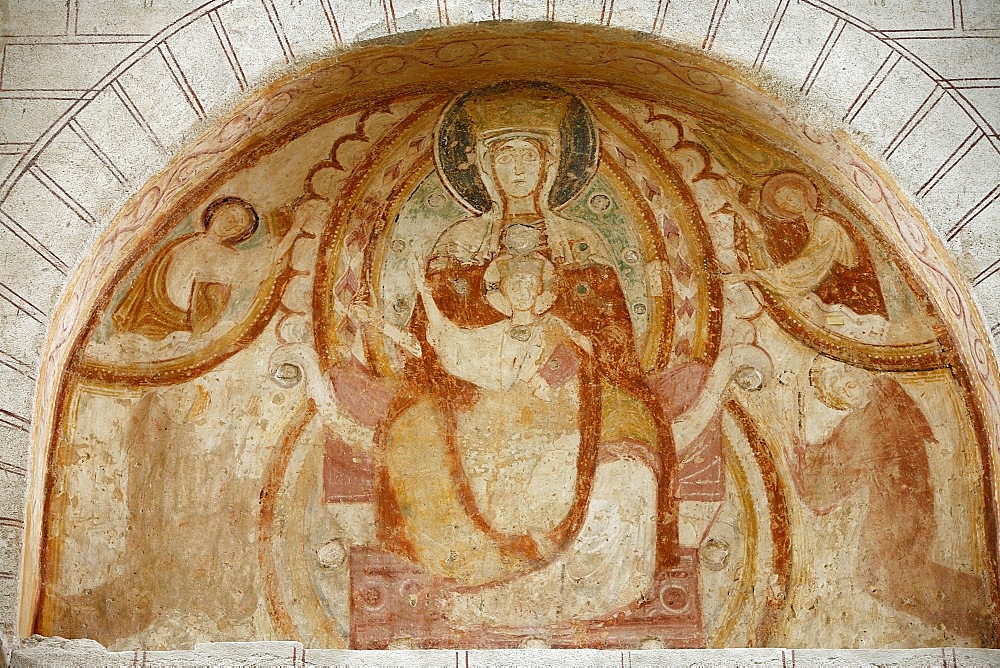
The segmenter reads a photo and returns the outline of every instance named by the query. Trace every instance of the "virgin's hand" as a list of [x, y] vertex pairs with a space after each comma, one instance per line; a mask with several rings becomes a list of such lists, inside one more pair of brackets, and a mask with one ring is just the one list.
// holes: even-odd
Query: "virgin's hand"
[[743, 220], [746, 226], [756, 233], [760, 233], [761, 229], [756, 212], [743, 203], [740, 196], [742, 185], [738, 183], [734, 184], [727, 179], [720, 179], [715, 182], [718, 190], [728, 201], [733, 210], [739, 218]]
[[407, 274], [413, 282], [417, 290], [422, 296], [427, 292], [427, 286], [422, 261], [415, 255], [411, 255], [408, 261], [407, 268]]
[[503, 226], [499, 218], [495, 213], [491, 211], [484, 215], [487, 222], [487, 228], [478, 248], [473, 254], [473, 259], [477, 261], [487, 261], [493, 258], [497, 254], [500, 244], [500, 240], [503, 230]]
[[362, 301], [356, 301], [351, 303], [348, 309], [348, 315], [350, 319], [357, 323], [368, 325], [372, 324], [374, 320], [373, 310], [370, 305]]
[[287, 234], [297, 236], [301, 233], [307, 221], [308, 216], [304, 215], [297, 215], [293, 214], [292, 219], [292, 223]]
[[558, 259], [564, 262], [572, 262], [574, 257], [572, 249], [572, 241], [569, 237], [568, 231], [562, 223], [557, 218], [551, 217], [546, 222], [546, 226], [545, 230], [548, 244], [553, 259]]
[[742, 218], [747, 228], [758, 237], [764, 236], [764, 232], [759, 220], [756, 215], [747, 215]]

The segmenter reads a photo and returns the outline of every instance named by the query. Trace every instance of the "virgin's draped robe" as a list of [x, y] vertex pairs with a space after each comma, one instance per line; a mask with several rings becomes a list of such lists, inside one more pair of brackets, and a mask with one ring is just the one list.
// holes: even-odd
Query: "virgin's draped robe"
[[[578, 429], [580, 435], [573, 500], [566, 517], [543, 536], [527, 534], [509, 535], [496, 530], [480, 510], [456, 445], [456, 425], [482, 398], [477, 386], [446, 373], [427, 339], [427, 317], [421, 305], [416, 308], [410, 328], [420, 341], [424, 356], [409, 363], [403, 374], [407, 380], [380, 431], [380, 448], [388, 463], [378, 472], [380, 531], [382, 545], [419, 563], [430, 546], [411, 523], [415, 490], [398, 487], [408, 465], [424, 464], [429, 456], [440, 460], [423, 470], [442, 479], [432, 484], [438, 492], [437, 520], [424, 517], [422, 524], [451, 517], [449, 529], [474, 549], [453, 553], [434, 547], [450, 565], [431, 567], [439, 572], [446, 569], [467, 583], [485, 583], [532, 570], [579, 535], [585, 521], [598, 463], [623, 458], [646, 461], [657, 477], [655, 567], [659, 571], [673, 563], [677, 552], [676, 459], [671, 434], [657, 399], [645, 382], [636, 351], [628, 306], [613, 268], [594, 262], [566, 264], [556, 259], [556, 300], [550, 314], [590, 340], [594, 355], [588, 355], [568, 341], [560, 342], [579, 359], [578, 381], [579, 391]], [[506, 318], [486, 302], [484, 284], [485, 262], [460, 262], [453, 249], [439, 242], [440, 255], [433, 256], [426, 280], [443, 315], [460, 328], [490, 327]], [[428, 450], [420, 463], [412, 459], [413, 447], [406, 449], [407, 461], [393, 459], [401, 427], [406, 434], [433, 433], [446, 444], [445, 451]], [[470, 219], [455, 226], [482, 224], [482, 219]]]

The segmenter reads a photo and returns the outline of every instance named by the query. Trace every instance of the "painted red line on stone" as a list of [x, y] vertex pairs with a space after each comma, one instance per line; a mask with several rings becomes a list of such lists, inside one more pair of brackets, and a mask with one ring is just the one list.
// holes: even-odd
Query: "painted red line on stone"
[[97, 224], [96, 218], [80, 203], [60, 184], [35, 162], [27, 171], [44, 187], [71, 210], [72, 212], [84, 222], [92, 226]]
[[0, 283], [0, 298], [6, 301], [20, 311], [40, 324], [44, 324], [44, 319], [48, 316], [40, 309], [31, 302], [3, 283]]
[[15, 464], [3, 461], [0, 461], [0, 470], [22, 477], [26, 476], [27, 472], [26, 468]]
[[833, 26], [802, 85], [799, 91], [809, 94], [813, 85], [818, 78], [829, 57], [843, 33], [846, 23], [844, 20], [838, 17], [835, 21]]
[[68, 264], [62, 260], [43, 243], [7, 213], [0, 209], [0, 224], [65, 277], [68, 273]]
[[666, 15], [668, 11], [670, 0], [658, 0], [658, 5], [657, 12], [654, 18], [652, 31], [662, 35], [665, 24]]
[[977, 217], [996, 200], [1000, 197], [1000, 185], [997, 185], [980, 200], [953, 226], [946, 238], [950, 242]]
[[393, 17], [390, 16], [390, 5], [389, 0], [381, 0], [387, 32], [389, 34], [393, 34], [395, 31], [393, 25]]
[[763, 66], [781, 23], [787, 10], [790, 0], [781, 0], [775, 10], [753, 65], [754, 69], [759, 69]]
[[716, 1], [710, 21], [708, 31], [702, 45], [702, 49], [709, 50], [712, 48], [726, 9], [728, 5], [728, 0], [716, 0]]
[[38, 380], [32, 370], [32, 365], [0, 349], [0, 364], [22, 375], [31, 380]]
[[923, 197], [950, 172], [950, 170], [964, 158], [978, 143], [984, 136], [980, 128], [976, 127], [956, 148], [948, 157], [928, 179], [915, 193], [919, 197]]
[[249, 88], [247, 79], [244, 71], [240, 63], [234, 47], [221, 17], [217, 11], [211, 11], [208, 15], [220, 45], [237, 81], [240, 90], [245, 92]]
[[874, 93], [882, 84], [901, 60], [902, 56], [895, 52], [891, 52], [886, 58], [859, 93], [848, 109], [844, 117], [847, 122], [853, 122], [861, 111], [867, 104]]
[[290, 42], [281, 20], [280, 15], [273, 0], [261, 0], [274, 32], [277, 37], [287, 64], [294, 64], [296, 58]]
[[121, 185], [125, 185], [128, 180], [124, 173], [90, 135], [75, 117], [68, 124], [69, 129], [80, 138], [80, 139], [87, 147], [102, 163], [111, 174]]
[[888, 160], [913, 132], [919, 124], [923, 122], [944, 96], [944, 90], [936, 86], [928, 96], [914, 112], [911, 116], [890, 142], [885, 151], [884, 157]]
[[128, 113], [132, 117], [154, 145], [163, 152], [165, 150], [158, 136], [129, 95], [120, 80], [115, 80], [109, 87], [125, 108]]
[[205, 120], [207, 115], [201, 101], [192, 87], [170, 47], [168, 42], [164, 41], [157, 49], [175, 83], [184, 96], [189, 105], [196, 115], [199, 120]]
[[323, 10], [329, 26], [336, 46], [342, 46], [343, 42], [336, 16], [330, 3], [330, 0], [319, 0], [320, 5]]
[[985, 268], [975, 275], [971, 281], [973, 285], [977, 285], [1000, 269], [1000, 258], [998, 258]]

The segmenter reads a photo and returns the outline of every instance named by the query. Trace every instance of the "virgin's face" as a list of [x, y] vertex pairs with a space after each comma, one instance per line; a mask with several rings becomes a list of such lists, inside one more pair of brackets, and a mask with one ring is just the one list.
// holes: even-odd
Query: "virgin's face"
[[534, 144], [524, 139], [509, 139], [492, 148], [493, 169], [498, 187], [509, 197], [523, 198], [533, 194], [541, 183], [543, 162], [541, 154]]

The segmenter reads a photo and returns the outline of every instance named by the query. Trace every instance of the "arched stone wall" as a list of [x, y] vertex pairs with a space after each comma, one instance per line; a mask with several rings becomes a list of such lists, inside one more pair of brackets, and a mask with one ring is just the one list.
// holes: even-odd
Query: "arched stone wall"
[[996, 18], [985, 9], [946, 3], [890, 13], [851, 3], [791, 2], [737, 4], [664, 2], [520, 3], [393, 2], [385, 0], [374, 8], [358, 3], [215, 0], [196, 7], [132, 10], [77, 0], [67, 13], [10, 2], [2, 88], [8, 113], [7, 175], [0, 189], [3, 230], [2, 304], [3, 400], [2, 451], [4, 548], [0, 572], [6, 629], [12, 628], [35, 378], [49, 316], [74, 267], [127, 198], [185, 144], [238, 103], [248, 91], [303, 64], [365, 40], [472, 21], [513, 20], [559, 20], [627, 28], [678, 41], [739, 63], [799, 100], [801, 109], [842, 121], [863, 135], [925, 212], [957, 257], [990, 317], [997, 243], [988, 229], [996, 215], [998, 152], [994, 68]]

